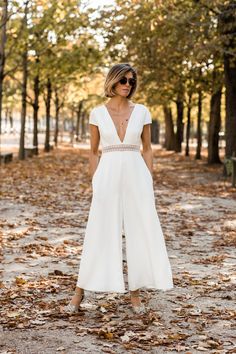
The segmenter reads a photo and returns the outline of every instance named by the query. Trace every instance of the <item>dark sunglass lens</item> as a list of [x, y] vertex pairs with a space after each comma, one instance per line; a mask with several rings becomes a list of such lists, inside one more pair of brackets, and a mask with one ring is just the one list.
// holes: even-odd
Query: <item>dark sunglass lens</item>
[[130, 80], [129, 78], [129, 84], [132, 86], [136, 85], [135, 84], [135, 79], [131, 78]]
[[126, 84], [127, 82], [127, 78], [125, 77], [123, 78], [121, 78], [119, 82], [122, 84]]

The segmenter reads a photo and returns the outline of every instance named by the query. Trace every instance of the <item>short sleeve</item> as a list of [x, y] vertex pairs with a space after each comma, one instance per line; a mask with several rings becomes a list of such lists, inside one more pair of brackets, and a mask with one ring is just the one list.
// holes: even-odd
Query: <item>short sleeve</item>
[[89, 124], [97, 125], [98, 127], [97, 117], [95, 108], [93, 108], [90, 113], [89, 118]]
[[145, 109], [144, 124], [143, 122], [144, 126], [146, 124], [150, 124], [152, 123], [152, 119], [151, 114], [148, 108]]

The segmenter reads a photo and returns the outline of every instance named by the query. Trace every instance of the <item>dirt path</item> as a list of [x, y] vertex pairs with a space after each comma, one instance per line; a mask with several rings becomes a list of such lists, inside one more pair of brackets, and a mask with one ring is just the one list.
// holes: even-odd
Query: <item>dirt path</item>
[[[130, 310], [128, 292], [124, 295], [86, 292], [86, 297], [79, 314], [70, 316], [59, 313], [59, 306], [66, 304], [72, 295], [77, 278], [83, 239], [92, 193], [88, 167], [88, 150], [64, 148], [23, 162], [14, 162], [1, 169], [0, 215], [1, 237], [1, 266], [0, 353], [41, 354], [63, 353], [68, 354], [91, 353], [144, 353], [147, 349], [151, 353], [233, 353], [235, 349], [235, 329], [232, 324], [236, 314], [233, 293], [235, 286], [233, 275], [235, 269], [236, 221], [236, 193], [222, 176], [222, 167], [207, 167], [205, 160], [196, 162], [193, 158], [187, 159], [181, 155], [154, 149], [154, 184], [157, 210], [163, 230], [173, 272], [175, 288], [169, 291], [142, 291], [142, 296], [146, 300], [149, 311], [147, 315], [135, 317]], [[124, 270], [126, 275], [126, 263], [124, 257]]]

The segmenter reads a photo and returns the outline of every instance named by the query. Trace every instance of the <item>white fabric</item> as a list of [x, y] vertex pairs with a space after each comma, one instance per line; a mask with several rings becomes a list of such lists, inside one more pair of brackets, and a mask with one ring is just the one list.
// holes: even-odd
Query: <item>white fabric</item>
[[[173, 288], [172, 272], [160, 223], [156, 210], [152, 176], [142, 156], [140, 151], [113, 151], [102, 154], [92, 180], [93, 194], [86, 228], [77, 286], [89, 291], [120, 292], [126, 292], [123, 273], [122, 250], [122, 230], [124, 231], [126, 243], [126, 252], [128, 271], [128, 284], [129, 290], [135, 290], [143, 287], [166, 290]], [[104, 105], [97, 106], [91, 112], [89, 119], [89, 124], [95, 124], [99, 127], [101, 147], [117, 144], [141, 144], [141, 136], [143, 125], [151, 123], [151, 115], [148, 109], [142, 104], [136, 104], [130, 117], [123, 143], [119, 138], [115, 126], [107, 109]]]

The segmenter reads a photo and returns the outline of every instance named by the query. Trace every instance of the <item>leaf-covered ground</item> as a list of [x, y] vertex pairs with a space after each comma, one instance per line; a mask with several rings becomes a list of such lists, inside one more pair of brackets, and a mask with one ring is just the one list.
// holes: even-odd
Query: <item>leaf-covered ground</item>
[[[87, 292], [79, 313], [71, 316], [61, 313], [59, 308], [68, 303], [73, 293], [78, 272], [85, 228], [92, 196], [91, 180], [88, 167], [88, 150], [65, 147], [22, 162], [15, 161], [1, 168], [0, 218], [1, 234], [1, 273], [0, 292], [1, 298], [0, 321], [0, 353], [41, 354], [63, 353], [67, 354], [90, 353], [168, 353], [235, 353], [235, 284], [234, 280], [236, 233], [236, 194], [229, 181], [222, 176], [222, 166], [207, 167], [205, 159], [196, 162], [193, 157], [187, 159], [183, 155], [154, 148], [154, 184], [157, 210], [164, 234], [173, 273], [175, 287], [167, 292], [142, 290], [142, 297], [148, 308], [147, 315], [134, 316], [130, 308], [128, 291], [124, 294]], [[124, 271], [127, 276], [126, 262], [124, 253]]]

